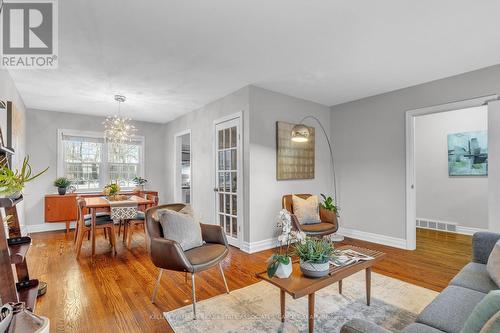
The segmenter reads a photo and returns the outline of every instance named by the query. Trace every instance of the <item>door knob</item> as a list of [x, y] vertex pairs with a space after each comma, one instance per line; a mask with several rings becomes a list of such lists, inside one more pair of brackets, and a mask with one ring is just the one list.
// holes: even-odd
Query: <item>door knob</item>
[[218, 188], [214, 188], [213, 191], [215, 192], [219, 192], [219, 189]]

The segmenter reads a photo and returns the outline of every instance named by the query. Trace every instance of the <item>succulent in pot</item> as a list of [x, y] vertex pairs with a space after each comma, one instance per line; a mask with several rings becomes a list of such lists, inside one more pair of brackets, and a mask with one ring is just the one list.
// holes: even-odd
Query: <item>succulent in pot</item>
[[315, 278], [325, 276], [329, 273], [330, 260], [334, 255], [334, 248], [332, 243], [324, 239], [322, 239], [307, 237], [304, 242], [300, 242], [295, 244], [293, 253], [300, 258], [300, 266], [302, 273], [306, 276]]
[[71, 181], [68, 178], [62, 177], [58, 178], [54, 181], [54, 186], [57, 187], [59, 195], [65, 195], [66, 193], [67, 188], [71, 185]]
[[0, 167], [0, 195], [13, 199], [16, 199], [20, 197], [24, 188], [26, 183], [32, 181], [47, 171], [48, 167], [40, 172], [33, 174], [31, 166], [29, 162], [29, 156], [26, 156], [23, 161], [21, 169], [12, 170], [6, 165]]

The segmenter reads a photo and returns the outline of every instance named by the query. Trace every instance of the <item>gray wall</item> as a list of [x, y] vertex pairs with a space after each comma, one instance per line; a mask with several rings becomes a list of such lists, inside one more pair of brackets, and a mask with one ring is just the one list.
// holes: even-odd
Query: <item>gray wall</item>
[[[92, 131], [102, 131], [104, 118], [59, 112], [36, 110], [29, 109], [27, 113], [27, 152], [30, 156], [34, 171], [50, 166], [49, 170], [38, 179], [26, 187], [26, 198], [27, 225], [32, 226], [44, 223], [44, 195], [48, 193], [55, 193], [55, 189], [52, 184], [57, 175], [57, 129], [68, 129]], [[163, 141], [163, 125], [159, 124], [143, 122], [133, 122], [138, 129], [137, 134], [145, 137], [145, 178], [149, 181], [147, 188], [160, 191], [160, 201], [162, 199], [165, 171]], [[59, 226], [52, 223], [51, 227]]]
[[332, 194], [332, 185], [331, 166], [326, 139], [317, 123], [310, 119], [305, 121], [307, 125], [315, 127], [316, 140], [315, 155], [315, 178], [310, 180], [298, 180], [276, 181], [276, 121], [284, 121], [298, 124], [305, 116], [311, 115], [317, 117], [325, 127], [326, 131], [330, 134], [330, 109], [323, 105], [259, 88], [251, 86], [250, 91], [250, 195], [248, 204], [250, 209], [250, 241], [254, 242], [272, 238], [276, 230], [276, 217], [281, 207], [281, 199], [284, 194], [299, 193], [310, 193], [314, 194], [327, 193]]
[[486, 131], [488, 126], [488, 108], [484, 106], [420, 116], [415, 118], [415, 146], [416, 194], [417, 218], [454, 222], [460, 226], [488, 229], [488, 176], [472, 176], [452, 177], [448, 176], [448, 145], [447, 138], [448, 134], [473, 131]]
[[[213, 189], [215, 185], [214, 145], [214, 121], [223, 117], [240, 112], [243, 112], [243, 156], [244, 164], [243, 169], [245, 176], [243, 180], [245, 192], [249, 188], [247, 168], [248, 168], [248, 130], [249, 88], [245, 87], [211, 103], [202, 108], [189, 113], [164, 125], [164, 153], [166, 166], [165, 183], [165, 202], [174, 202], [175, 196], [175, 135], [187, 129], [191, 129], [192, 151], [192, 205], [198, 217], [205, 223], [216, 224], [215, 217], [215, 198]], [[244, 237], [247, 242], [249, 233], [248, 224], [244, 222]], [[248, 209], [243, 212], [245, 221], [248, 216]]]
[[330, 109], [325, 106], [252, 86], [247, 86], [204, 107], [179, 118], [165, 125], [165, 146], [167, 171], [165, 199], [169, 202], [174, 200], [174, 141], [175, 134], [191, 128], [193, 169], [192, 177], [193, 187], [193, 207], [202, 220], [213, 223], [215, 212], [213, 189], [214, 185], [213, 132], [214, 120], [238, 112], [243, 112], [244, 176], [244, 242], [255, 242], [268, 240], [274, 236], [277, 212], [281, 209], [281, 196], [287, 193], [331, 193], [331, 182], [329, 158], [325, 139], [316, 123], [307, 122], [307, 124], [316, 127], [317, 134], [316, 159], [316, 178], [312, 180], [276, 181], [276, 121], [299, 122], [305, 115], [314, 115], [322, 121], [328, 133], [330, 129]]
[[[404, 239], [406, 230], [405, 211], [405, 111], [428, 106], [444, 104], [453, 101], [458, 101], [491, 94], [500, 93], [500, 64], [479, 70], [347, 103], [332, 107], [332, 134], [335, 144], [342, 222], [345, 227]], [[492, 157], [494, 142], [490, 136], [490, 164], [489, 187], [499, 187], [500, 183], [492, 181], [497, 178]], [[498, 118], [490, 112], [489, 123], [489, 132], [500, 131]], [[500, 200], [498, 196], [494, 200], [496, 206]], [[490, 213], [490, 229], [493, 221]], [[490, 212], [492, 199], [490, 191]]]
[[[23, 160], [26, 154], [26, 111], [24, 103], [10, 75], [6, 70], [2, 69], [0, 72], [0, 100], [7, 101], [12, 101], [14, 106], [13, 113], [13, 127], [12, 131], [13, 139], [13, 147], [16, 153], [12, 160], [13, 165], [11, 167], [15, 168], [19, 167], [19, 165]], [[25, 232], [24, 226], [26, 225], [25, 216], [25, 205], [26, 199], [24, 201], [18, 204], [17, 207], [20, 223], [23, 232]], [[5, 141], [6, 129], [2, 128], [4, 135], [4, 139]]]

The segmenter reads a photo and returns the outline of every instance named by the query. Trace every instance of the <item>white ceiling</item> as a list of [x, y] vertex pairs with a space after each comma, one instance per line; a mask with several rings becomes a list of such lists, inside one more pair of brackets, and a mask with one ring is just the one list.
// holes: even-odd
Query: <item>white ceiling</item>
[[325, 0], [160, 0], [59, 0], [59, 70], [38, 70], [10, 71], [27, 107], [41, 109], [108, 116], [116, 111], [113, 95], [120, 92], [129, 98], [122, 109], [133, 119], [160, 122], [165, 122], [202, 106], [244, 86], [250, 84], [328, 105], [332, 105], [413, 85], [500, 63], [500, 1], [496, 0], [345, 0], [341, 1]]

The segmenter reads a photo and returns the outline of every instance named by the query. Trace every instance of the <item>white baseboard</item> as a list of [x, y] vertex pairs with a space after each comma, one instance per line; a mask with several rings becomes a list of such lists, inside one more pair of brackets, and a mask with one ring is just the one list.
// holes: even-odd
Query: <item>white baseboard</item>
[[[29, 225], [25, 226], [27, 233], [33, 233], [44, 232], [61, 230], [65, 230], [66, 228], [66, 224], [64, 223], [42, 223], [44, 224]], [[71, 222], [70, 227], [70, 228], [74, 228], [75, 226], [75, 222]]]
[[262, 251], [273, 248], [277, 246], [277, 239], [275, 238], [271, 238], [265, 240], [253, 242], [243, 242], [243, 243], [240, 249], [244, 252], [249, 253], [254, 253]]
[[[338, 233], [347, 237], [371, 242], [389, 246], [399, 248], [406, 249], [406, 241], [405, 239], [388, 236], [372, 233], [341, 227]], [[265, 240], [253, 242], [243, 242], [240, 250], [247, 253], [254, 253], [262, 251], [273, 248], [277, 246], [277, 238], [271, 238]]]
[[342, 235], [347, 237], [361, 240], [375, 243], [389, 246], [403, 249], [407, 249], [406, 243], [406, 239], [393, 237], [389, 236], [372, 233], [361, 231], [353, 229], [340, 227], [338, 233]]
[[457, 226], [457, 230], [456, 232], [460, 234], [471, 235], [472, 235], [477, 232], [486, 232], [489, 230], [485, 229], [477, 228], [473, 227]]

